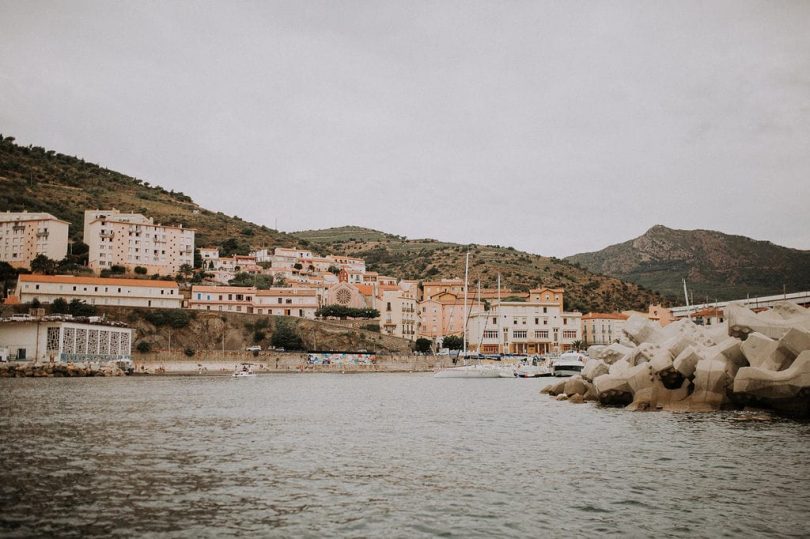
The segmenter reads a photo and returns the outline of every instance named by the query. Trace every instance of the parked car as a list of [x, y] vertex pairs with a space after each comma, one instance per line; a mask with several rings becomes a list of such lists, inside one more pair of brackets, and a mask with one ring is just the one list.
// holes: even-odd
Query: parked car
[[257, 345], [253, 345], [255, 346], [250, 346], [246, 348], [246, 351], [253, 352], [258, 352], [262, 350], [261, 346]]

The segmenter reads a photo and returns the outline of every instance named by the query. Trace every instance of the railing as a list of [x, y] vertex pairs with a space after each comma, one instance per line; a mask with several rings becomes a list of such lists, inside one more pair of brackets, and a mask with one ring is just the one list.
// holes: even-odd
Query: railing
[[73, 363], [86, 362], [101, 362], [123, 360], [131, 360], [131, 355], [117, 354], [77, 354], [61, 353], [59, 356], [59, 360], [64, 363], [73, 362]]
[[114, 232], [110, 231], [103, 231], [99, 234], [101, 238], [110, 238], [110, 239], [114, 238]]
[[38, 239], [39, 238], [43, 238], [47, 239], [49, 236], [49, 231], [45, 230], [41, 231], [38, 231], [36, 235]]

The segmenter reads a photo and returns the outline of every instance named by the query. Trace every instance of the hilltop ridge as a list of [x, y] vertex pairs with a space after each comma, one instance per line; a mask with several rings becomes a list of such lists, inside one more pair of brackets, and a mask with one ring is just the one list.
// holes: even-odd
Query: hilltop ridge
[[86, 161], [39, 147], [16, 145], [12, 136], [0, 140], [0, 210], [48, 212], [71, 223], [71, 239], [79, 241], [83, 225], [83, 210], [90, 208], [109, 208], [142, 213], [164, 224], [176, 223], [196, 229], [196, 246], [216, 245], [223, 249], [223, 254], [247, 254], [251, 247], [298, 247], [311, 249], [320, 254], [342, 254], [364, 258], [370, 270], [400, 278], [424, 280], [463, 276], [465, 253], [471, 251], [471, 282], [480, 281], [482, 287], [494, 287], [500, 272], [503, 287], [522, 292], [537, 286], [565, 287], [566, 308], [584, 311], [601, 310], [646, 309], [648, 304], [662, 302], [661, 296], [640, 286], [602, 275], [595, 275], [567, 261], [522, 252], [510, 247], [455, 244], [432, 239], [411, 239], [359, 226], [346, 226], [322, 230], [311, 230], [288, 234], [201, 207], [186, 194], [169, 190]]
[[592, 271], [606, 274], [649, 287], [666, 294], [683, 295], [682, 278], [686, 279], [696, 298], [728, 300], [752, 296], [782, 293], [784, 286], [787, 291], [810, 290], [810, 252], [777, 245], [771, 242], [709, 230], [679, 230], [656, 224], [639, 237], [594, 252], [577, 254], [566, 258], [570, 262], [579, 264]]

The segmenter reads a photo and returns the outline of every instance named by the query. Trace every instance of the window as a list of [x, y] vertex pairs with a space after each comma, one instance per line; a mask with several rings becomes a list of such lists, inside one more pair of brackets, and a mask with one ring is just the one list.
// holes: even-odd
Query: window
[[543, 312], [545, 315], [548, 311], [547, 312], [547, 307], [543, 307]]
[[527, 338], [527, 331], [525, 330], [513, 330], [512, 334], [513, 338], [518, 339], [523, 339]]
[[563, 338], [570, 339], [575, 339], [577, 336], [577, 332], [574, 330], [564, 330], [563, 333]]
[[549, 334], [548, 330], [536, 330], [534, 334], [536, 339], [547, 339], [549, 338]]
[[484, 331], [484, 338], [487, 339], [497, 339], [498, 337], [498, 331], [496, 330], [488, 330]]

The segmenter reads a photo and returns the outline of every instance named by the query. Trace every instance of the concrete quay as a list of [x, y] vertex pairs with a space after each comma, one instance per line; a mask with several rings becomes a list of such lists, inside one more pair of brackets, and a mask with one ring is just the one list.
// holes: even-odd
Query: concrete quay
[[256, 355], [249, 352], [223, 352], [209, 351], [197, 352], [192, 358], [179, 351], [141, 354], [133, 354], [135, 374], [228, 375], [233, 373], [235, 365], [242, 363], [252, 363], [256, 373], [355, 373], [382, 372], [394, 373], [411, 372], [430, 372], [437, 368], [448, 366], [451, 361], [445, 356], [393, 355], [377, 355], [371, 364], [334, 363], [329, 365], [308, 365], [306, 353], [260, 353]]

